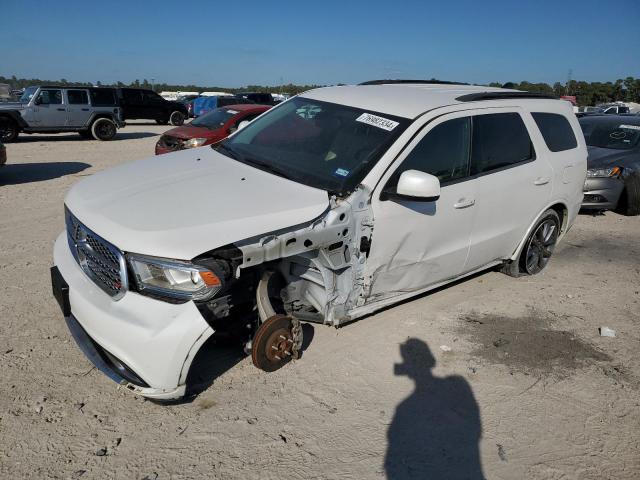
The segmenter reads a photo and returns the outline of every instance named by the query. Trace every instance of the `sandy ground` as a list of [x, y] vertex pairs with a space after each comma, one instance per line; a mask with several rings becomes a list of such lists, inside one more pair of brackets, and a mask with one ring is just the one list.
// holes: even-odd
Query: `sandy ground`
[[[0, 176], [0, 478], [142, 479], [197, 478], [252, 479], [488, 478], [493, 479], [640, 479], [640, 218], [580, 216], [543, 274], [517, 280], [491, 271], [389, 309], [338, 330], [320, 326], [305, 329], [308, 346], [302, 359], [270, 375], [255, 369], [248, 358], [209, 346], [198, 359], [207, 388], [191, 402], [167, 406], [149, 402], [117, 389], [115, 384], [91, 367], [71, 339], [49, 287], [53, 240], [63, 228], [63, 198], [72, 183], [110, 166], [152, 154], [157, 135], [167, 128], [139, 123], [122, 130], [114, 142], [82, 141], [78, 135], [28, 136], [7, 147], [9, 162]], [[616, 338], [599, 337], [598, 326], [615, 328]]]

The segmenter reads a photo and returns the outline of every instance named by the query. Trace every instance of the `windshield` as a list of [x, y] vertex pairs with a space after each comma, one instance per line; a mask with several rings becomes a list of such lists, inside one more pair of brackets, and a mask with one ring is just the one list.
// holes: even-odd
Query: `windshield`
[[195, 119], [190, 124], [194, 126], [205, 127], [214, 130], [223, 127], [226, 122], [239, 112], [236, 110], [224, 108], [220, 108], [212, 111]]
[[27, 87], [24, 91], [20, 98], [20, 102], [27, 103], [28, 103], [37, 90], [39, 88], [37, 87], [33, 86], [31, 87]]
[[270, 111], [224, 142], [220, 149], [221, 153], [301, 183], [332, 192], [344, 194], [356, 187], [376, 163], [380, 157], [405, 129], [410, 122], [406, 119], [385, 114], [367, 111], [341, 105], [296, 97]]
[[597, 147], [624, 150], [633, 148], [639, 143], [640, 137], [640, 125], [635, 125], [623, 118], [622, 117], [610, 119], [603, 119], [603, 118], [584, 120], [580, 122], [585, 138], [587, 145]]

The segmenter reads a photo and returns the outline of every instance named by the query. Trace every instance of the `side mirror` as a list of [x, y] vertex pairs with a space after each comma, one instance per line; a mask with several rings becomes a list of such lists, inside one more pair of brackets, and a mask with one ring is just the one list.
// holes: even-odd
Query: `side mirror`
[[416, 170], [407, 170], [401, 174], [398, 183], [396, 193], [398, 196], [408, 198], [417, 201], [436, 201], [440, 196], [440, 182], [438, 178], [430, 174]]
[[37, 97], [34, 101], [35, 106], [36, 105], [38, 105], [42, 104], [42, 101], [41, 97]]

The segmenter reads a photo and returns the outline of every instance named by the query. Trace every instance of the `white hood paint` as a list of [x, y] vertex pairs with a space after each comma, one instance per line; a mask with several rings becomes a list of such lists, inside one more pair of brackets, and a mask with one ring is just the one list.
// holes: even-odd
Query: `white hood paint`
[[65, 202], [72, 213], [88, 227], [123, 251], [163, 257], [188, 260], [209, 250], [261, 234], [311, 221], [323, 213], [329, 206], [327, 192], [297, 183], [252, 167], [220, 154], [208, 147], [203, 147], [154, 157], [126, 164], [98, 173], [79, 182], [70, 190]]

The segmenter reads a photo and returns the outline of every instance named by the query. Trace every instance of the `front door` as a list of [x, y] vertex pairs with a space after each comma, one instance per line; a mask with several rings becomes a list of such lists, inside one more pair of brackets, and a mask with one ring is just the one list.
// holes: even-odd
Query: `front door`
[[[475, 183], [469, 176], [471, 133], [471, 121], [468, 114], [457, 113], [441, 117], [429, 124], [422, 133], [415, 138], [403, 154], [385, 175], [373, 194], [372, 203], [374, 226], [369, 257], [367, 261], [367, 277], [370, 282], [370, 293], [367, 301], [371, 303], [386, 298], [420, 290], [457, 276], [462, 272], [469, 252], [470, 238], [475, 212]], [[386, 194], [394, 191], [401, 173], [410, 169], [419, 170], [437, 176], [441, 183], [441, 196], [435, 201], [418, 201]]]
[[89, 104], [89, 96], [87, 90], [74, 89], [66, 90], [68, 119], [68, 126], [75, 127], [80, 127], [87, 124], [91, 115], [91, 110]]
[[50, 127], [65, 127], [67, 120], [67, 116], [66, 105], [63, 104], [62, 89], [41, 89], [35, 102], [33, 112], [33, 125], [43, 128]]

